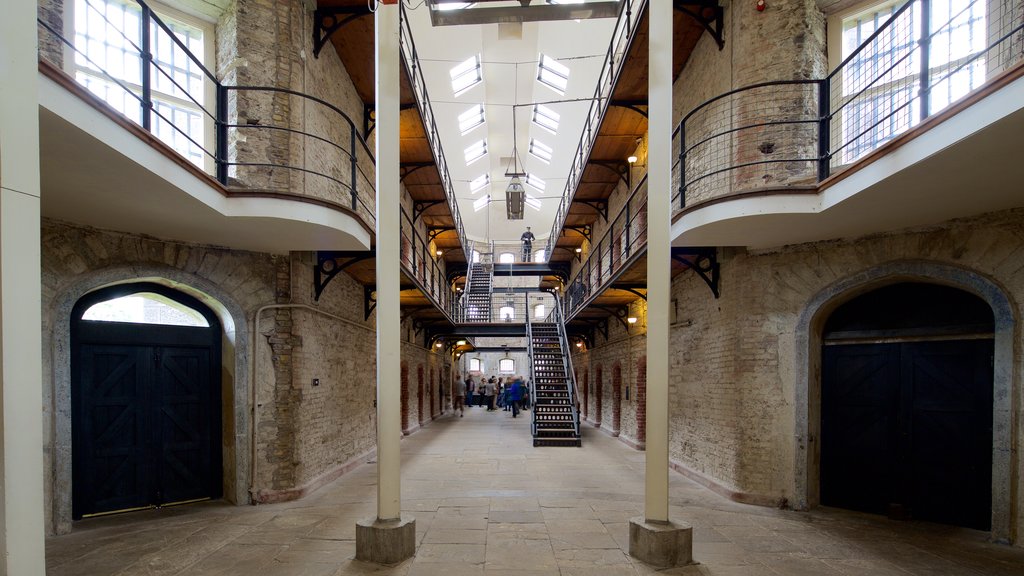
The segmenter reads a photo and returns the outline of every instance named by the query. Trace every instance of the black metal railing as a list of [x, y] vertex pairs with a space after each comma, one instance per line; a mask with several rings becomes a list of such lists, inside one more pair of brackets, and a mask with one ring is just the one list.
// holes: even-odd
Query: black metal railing
[[988, 81], [1024, 62], [1024, 8], [1019, 0], [912, 0], [895, 9], [884, 24], [873, 30], [854, 52], [825, 78], [762, 83], [733, 90], [704, 102], [685, 116], [674, 131], [673, 144], [676, 157], [672, 172], [679, 185], [672, 198], [673, 211], [729, 194], [767, 188], [814, 185], [860, 159], [935, 114], [983, 87]]
[[400, 10], [400, 49], [421, 118], [445, 194], [448, 207], [452, 216], [454, 227], [468, 263], [472, 258], [465, 232], [446, 158], [438, 133], [435, 114], [432, 108], [430, 99], [405, 6], [403, 3]]
[[453, 319], [456, 313], [455, 308], [457, 300], [447, 281], [444, 259], [432, 249], [430, 244], [416, 227], [412, 219], [405, 210], [401, 208], [400, 229], [400, 263], [406, 274], [423, 293], [433, 300], [435, 306]]
[[[238, 183], [255, 190], [275, 191], [324, 201], [352, 211], [369, 227], [375, 226], [374, 180], [364, 168], [372, 168], [376, 160], [352, 121], [340, 108], [322, 99], [289, 89], [260, 86], [230, 86], [222, 84], [185, 43], [182, 33], [173, 29], [142, 0], [133, 0], [123, 8], [139, 18], [110, 18], [90, 0], [84, 0], [85, 17], [102, 29], [95, 39], [78, 32], [71, 41], [57, 27], [39, 18], [41, 57], [63, 69], [65, 45], [77, 80], [106, 103], [186, 157], [224, 185]], [[292, 127], [287, 110], [305, 110], [304, 130]], [[83, 44], [99, 42], [105, 48], [101, 54], [76, 44], [80, 36]], [[98, 58], [106, 59], [108, 52], [117, 57], [108, 62], [96, 62]], [[127, 21], [135, 23], [137, 28], [126, 28]]]
[[646, 9], [649, 0], [622, 0], [619, 15], [605, 57], [601, 72], [587, 114], [576, 153], [566, 176], [566, 183], [547, 242], [545, 253], [548, 259], [554, 249], [589, 160], [590, 154], [598, 136], [605, 113], [611, 101], [612, 95], [618, 81], [627, 53], [641, 21], [641, 16]]
[[583, 260], [566, 286], [563, 304], [564, 316], [569, 319], [584, 306], [647, 249], [647, 180], [645, 176], [636, 186], [619, 212], [609, 223], [607, 228], [601, 238], [588, 246], [588, 250], [581, 252]]
[[571, 344], [565, 326], [567, 316], [563, 314], [563, 307], [556, 293], [553, 309], [553, 319], [557, 327], [563, 355], [563, 369], [568, 382], [569, 398], [573, 420], [574, 431], [576, 436], [580, 435], [580, 396], [574, 368], [572, 362]]

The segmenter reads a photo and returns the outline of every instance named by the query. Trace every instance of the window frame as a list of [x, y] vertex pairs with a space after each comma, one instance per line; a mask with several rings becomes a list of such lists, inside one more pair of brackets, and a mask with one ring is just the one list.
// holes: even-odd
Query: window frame
[[[202, 31], [203, 58], [199, 62], [208, 70], [216, 70], [216, 21], [193, 12], [183, 10], [156, 0], [147, 0], [147, 4], [155, 15], [171, 28], [174, 23], [196, 28]], [[103, 82], [110, 82], [107, 73], [141, 96], [142, 86], [122, 77], [114, 76], [108, 69], [105, 74], [76, 62], [80, 49], [83, 54], [88, 54], [86, 47], [78, 47], [78, 50], [70, 48], [63, 50], [62, 68], [76, 83], [135, 123], [135, 117], [130, 115], [89, 89], [86, 84], [78, 80], [79, 72]], [[159, 90], [155, 78], [164, 76], [154, 66], [151, 70], [151, 95], [154, 103], [162, 102], [197, 113], [202, 120], [203, 130], [201, 144], [208, 152], [216, 148], [215, 120], [201, 108], [197, 107], [191, 100]], [[77, 24], [77, 0], [65, 0], [63, 15], [63, 29], [66, 37], [76, 43], [78, 33]], [[192, 164], [198, 166], [211, 175], [216, 169], [215, 158], [201, 150], [202, 165], [197, 164], [187, 155], [177, 150], [172, 143], [160, 138], [154, 125], [149, 131], [156, 138]], [[216, 107], [216, 84], [200, 70], [199, 77], [203, 85], [202, 94], [204, 108]], [[105, 6], [111, 4], [141, 7], [138, 3], [131, 0], [81, 0]], [[153, 124], [165, 121], [151, 111]], [[142, 22], [140, 12], [140, 25], [156, 25], [149, 22]], [[140, 122], [144, 113], [140, 105], [139, 114]]]
[[[506, 373], [511, 374], [515, 373], [515, 360], [511, 358], [500, 358], [499, 361], [499, 373]], [[505, 367], [506, 363], [510, 363], [511, 365], [507, 370]]]

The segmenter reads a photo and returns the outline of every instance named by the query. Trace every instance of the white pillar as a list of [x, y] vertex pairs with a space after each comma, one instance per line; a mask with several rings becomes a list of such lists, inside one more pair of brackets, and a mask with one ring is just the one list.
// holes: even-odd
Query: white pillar
[[379, 4], [375, 16], [376, 30], [376, 174], [377, 374], [378, 421], [377, 428], [378, 496], [378, 520], [393, 520], [400, 518], [400, 440], [401, 432], [400, 367], [401, 359], [400, 318], [400, 183], [399, 130], [400, 98], [399, 9], [397, 5]]
[[648, 209], [647, 300], [648, 304], [647, 327], [646, 479], [645, 494], [645, 516], [648, 522], [668, 522], [668, 403], [669, 313], [671, 277], [670, 228], [671, 153], [672, 147], [672, 39], [673, 7], [671, 2], [649, 2], [649, 84]]
[[0, 491], [0, 547], [0, 574], [41, 574], [45, 573], [42, 430], [40, 251], [40, 202], [36, 2], [7, 2], [0, 20], [0, 355], [2, 418], [2, 449]]

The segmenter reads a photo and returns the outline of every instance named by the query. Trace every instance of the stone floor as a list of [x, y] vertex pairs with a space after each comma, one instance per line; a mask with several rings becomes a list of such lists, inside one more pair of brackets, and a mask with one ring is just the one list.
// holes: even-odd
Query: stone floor
[[[212, 575], [317, 576], [367, 574], [412, 576], [515, 575], [636, 575], [656, 572], [626, 555], [628, 520], [642, 510], [644, 455], [589, 427], [582, 448], [532, 448], [529, 436], [529, 412], [514, 421], [510, 413], [471, 408], [463, 418], [443, 417], [403, 441], [403, 508], [416, 518], [417, 556], [395, 567], [380, 567], [354, 561], [355, 521], [375, 515], [375, 465], [364, 465], [300, 502], [252, 507], [210, 503], [86, 520], [76, 524], [72, 534], [47, 539], [47, 563], [49, 575]], [[988, 544], [985, 533], [931, 524], [889, 521], [883, 518], [828, 509], [802, 513], [735, 504], [671, 472], [671, 517], [693, 524], [695, 565], [664, 571], [668, 574], [701, 575], [1024, 575], [1024, 549]]]

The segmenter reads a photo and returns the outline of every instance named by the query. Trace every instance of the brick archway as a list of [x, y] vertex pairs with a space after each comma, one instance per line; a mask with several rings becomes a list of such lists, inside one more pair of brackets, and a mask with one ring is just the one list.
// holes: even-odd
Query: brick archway
[[599, 363], [596, 368], [595, 385], [595, 415], [594, 422], [595, 426], [600, 427], [602, 422], [603, 384], [603, 367]]
[[620, 361], [616, 361], [613, 366], [612, 381], [612, 417], [611, 430], [614, 436], [618, 436], [620, 432], [622, 395], [622, 369]]
[[402, 360], [400, 367], [400, 384], [401, 420], [401, 429], [404, 434], [409, 434], [409, 416], [408, 412], [409, 402], [409, 391], [408, 364]]
[[637, 424], [636, 437], [638, 444], [645, 444], [646, 438], [646, 376], [647, 360], [646, 356], [642, 356], [637, 362], [637, 372], [636, 415]]
[[417, 410], [418, 424], [422, 425], [424, 421], [424, 368], [422, 364], [417, 365]]
[[588, 419], [589, 413], [589, 370], [584, 372], [583, 376], [582, 393], [582, 406], [583, 418], [584, 420]]

